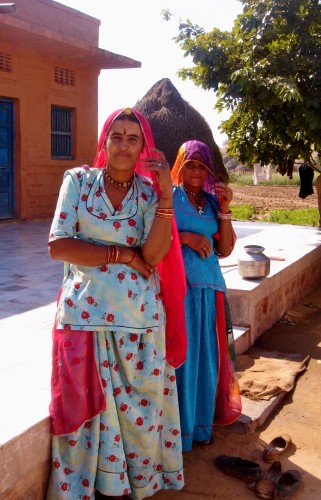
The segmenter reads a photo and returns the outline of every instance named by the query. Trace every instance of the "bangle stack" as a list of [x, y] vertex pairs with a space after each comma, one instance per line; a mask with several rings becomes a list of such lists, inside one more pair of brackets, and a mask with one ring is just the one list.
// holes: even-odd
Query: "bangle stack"
[[113, 244], [114, 245], [107, 245], [105, 246], [107, 255], [107, 259], [106, 264], [112, 263], [116, 263], [119, 261], [120, 255], [120, 250], [118, 246]]
[[224, 220], [225, 219], [231, 219], [232, 217], [232, 212], [230, 211], [227, 213], [223, 213], [219, 211], [218, 212], [217, 217], [220, 219]]
[[156, 217], [170, 219], [173, 217], [174, 213], [174, 209], [172, 208], [156, 208], [155, 215]]

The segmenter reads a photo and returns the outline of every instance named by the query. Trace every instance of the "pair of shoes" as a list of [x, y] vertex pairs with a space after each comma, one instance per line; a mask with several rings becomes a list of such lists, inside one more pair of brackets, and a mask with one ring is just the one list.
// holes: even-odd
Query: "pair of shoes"
[[248, 460], [243, 459], [240, 457], [236, 457], [224, 455], [220, 455], [216, 457], [215, 462], [216, 466], [224, 473], [241, 479], [242, 480], [250, 483], [259, 480], [263, 476], [263, 472], [260, 465], [258, 463]]
[[287, 472], [283, 473], [275, 484], [274, 493], [274, 500], [289, 500], [293, 498], [303, 487], [302, 476], [299, 471], [295, 470], [288, 470]]
[[249, 485], [250, 489], [255, 492], [258, 497], [262, 498], [269, 499], [273, 498], [274, 494], [275, 484], [280, 478], [282, 474], [281, 465], [280, 461], [274, 461], [268, 470], [264, 473], [263, 477], [254, 484]]
[[286, 435], [276, 437], [267, 445], [263, 451], [263, 458], [265, 462], [272, 462], [278, 459], [279, 456], [287, 450], [290, 446], [292, 442], [291, 438], [288, 434], [284, 434]]
[[255, 492], [258, 497], [266, 499], [283, 500], [290, 500], [300, 491], [303, 485], [302, 477], [299, 471], [295, 470], [290, 470], [282, 474], [281, 465], [280, 461], [274, 461], [264, 476], [255, 483], [250, 483], [249, 488]]
[[213, 438], [212, 436], [209, 440], [203, 441], [193, 440], [193, 443], [198, 445], [207, 446], [212, 444], [213, 442]]

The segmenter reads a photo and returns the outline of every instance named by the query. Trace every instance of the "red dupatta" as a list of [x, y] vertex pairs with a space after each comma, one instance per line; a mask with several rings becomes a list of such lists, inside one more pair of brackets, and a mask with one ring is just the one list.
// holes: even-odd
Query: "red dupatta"
[[[166, 314], [166, 360], [172, 367], [177, 368], [184, 363], [186, 359], [187, 339], [185, 320], [184, 299], [186, 292], [186, 283], [184, 266], [178, 232], [175, 217], [172, 220], [172, 240], [170, 250], [157, 267], [160, 277], [163, 300]], [[142, 158], [155, 156], [155, 153], [150, 149], [155, 147], [154, 140], [150, 126], [147, 120], [141, 113], [134, 109], [130, 108], [123, 108], [115, 111], [108, 117], [102, 129], [98, 143], [98, 148], [93, 167], [104, 168], [108, 161], [107, 154], [105, 147], [105, 142], [110, 128], [117, 116], [123, 113], [134, 114], [139, 121], [144, 137], [144, 146], [141, 153], [134, 171], [147, 177], [152, 179], [159, 195], [159, 188], [154, 174], [145, 171], [142, 166]]]
[[[54, 325], [53, 332], [51, 394], [51, 400], [49, 408], [52, 423], [51, 432], [55, 435], [64, 435], [73, 432], [107, 407], [95, 355], [94, 338], [93, 331], [58, 330]], [[184, 301], [186, 286], [184, 267], [175, 219], [172, 218], [172, 240], [170, 251], [157, 267], [160, 275], [162, 295], [166, 314], [166, 361], [175, 368], [183, 364], [186, 358], [187, 340], [185, 320]], [[154, 141], [150, 127], [145, 117], [139, 111], [132, 110], [140, 122], [144, 137], [144, 146], [134, 171], [152, 179], [158, 192], [159, 188], [152, 175], [143, 171], [141, 164], [142, 158], [152, 156], [150, 149], [154, 147]], [[99, 139], [97, 152], [94, 162], [95, 167], [104, 168], [107, 161], [106, 152], [104, 146], [107, 134], [115, 118], [125, 110], [121, 109], [116, 111], [109, 116], [104, 125]], [[58, 296], [58, 303], [60, 298], [61, 290]]]
[[218, 346], [218, 380], [215, 404], [214, 424], [223, 426], [231, 424], [240, 417], [242, 410], [242, 405], [235, 361], [235, 356], [228, 341], [227, 330], [228, 332], [226, 314], [224, 293], [216, 290], [216, 327]]

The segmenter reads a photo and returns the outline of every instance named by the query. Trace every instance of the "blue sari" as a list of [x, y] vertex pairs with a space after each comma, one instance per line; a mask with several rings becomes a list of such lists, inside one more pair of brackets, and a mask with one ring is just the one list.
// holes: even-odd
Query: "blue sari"
[[[209, 257], [202, 259], [198, 253], [184, 244], [182, 248], [187, 285], [187, 291], [185, 299], [185, 310], [188, 342], [187, 359], [184, 365], [176, 370], [181, 426], [183, 451], [191, 451], [193, 441], [210, 441], [214, 419], [220, 425], [225, 425], [237, 419], [241, 412], [241, 407], [234, 361], [232, 328], [229, 315], [225, 316], [228, 306], [226, 298], [226, 286], [214, 248]], [[205, 205], [201, 215], [189, 201], [183, 189], [179, 186], [174, 189], [174, 203], [175, 215], [179, 232], [193, 232], [205, 235], [214, 244], [214, 238], [218, 230], [217, 211], [217, 202], [214, 195], [205, 192]]]

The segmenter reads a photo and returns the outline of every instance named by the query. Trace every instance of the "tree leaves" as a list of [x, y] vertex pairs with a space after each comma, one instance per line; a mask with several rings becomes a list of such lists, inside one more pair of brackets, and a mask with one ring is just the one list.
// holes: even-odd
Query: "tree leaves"
[[[320, 152], [321, 144], [321, 7], [318, 0], [242, 0], [243, 13], [237, 17], [231, 32], [221, 31], [217, 28], [207, 33], [200, 27], [188, 20], [179, 24], [179, 33], [175, 39], [187, 56], [192, 56], [193, 67], [180, 69], [178, 73], [181, 78], [192, 80], [196, 85], [208, 90], [215, 90], [217, 97], [215, 108], [219, 111], [226, 109], [230, 112], [230, 118], [222, 122], [221, 128], [229, 138], [229, 153], [238, 156], [239, 160], [250, 165], [258, 162], [278, 164], [290, 158], [311, 161], [313, 151]], [[167, 21], [173, 15], [166, 10]]]

